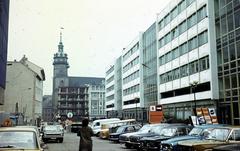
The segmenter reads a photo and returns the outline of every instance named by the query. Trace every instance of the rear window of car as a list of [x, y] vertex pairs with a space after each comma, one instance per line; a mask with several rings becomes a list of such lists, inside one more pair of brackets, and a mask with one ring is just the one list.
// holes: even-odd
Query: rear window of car
[[2, 131], [4, 132], [0, 132], [0, 148], [6, 148], [23, 149], [38, 149], [37, 139], [35, 134], [34, 132], [16, 131]]

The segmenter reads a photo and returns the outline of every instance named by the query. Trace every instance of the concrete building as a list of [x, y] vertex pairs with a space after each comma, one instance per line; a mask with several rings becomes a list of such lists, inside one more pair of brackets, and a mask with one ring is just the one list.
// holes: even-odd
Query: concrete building
[[137, 112], [138, 109], [144, 106], [143, 91], [143, 85], [142, 70], [142, 59], [143, 59], [141, 54], [142, 52], [142, 35], [140, 32], [139, 36], [132, 41], [123, 51], [122, 56], [122, 77], [123, 81], [122, 90], [122, 108], [124, 112], [123, 115], [124, 118], [134, 118], [138, 119], [141, 116], [139, 112]]
[[[203, 0], [199, 1], [195, 0], [174, 0], [169, 3], [165, 9], [160, 12], [157, 18], [157, 36], [158, 44], [157, 42], [158, 54], [158, 74], [159, 88], [158, 86], [159, 99], [158, 103], [163, 105], [164, 111], [165, 114], [176, 117], [179, 119], [185, 119], [192, 115], [195, 108], [198, 107], [215, 107], [216, 102], [215, 101], [219, 96], [218, 87], [216, 55], [214, 18], [212, 19], [214, 15], [213, 8], [213, 1]], [[197, 84], [194, 87], [193, 84]]]
[[42, 120], [46, 122], [51, 122], [53, 119], [53, 113], [52, 108], [53, 110], [52, 105], [52, 96], [50, 95], [45, 95], [43, 96], [42, 111]]
[[106, 107], [106, 111], [107, 117], [117, 117], [122, 118], [123, 114], [122, 116], [122, 56], [121, 56], [117, 58], [108, 69], [106, 73], [105, 89], [106, 93], [106, 101], [105, 105]]
[[216, 38], [213, 44], [217, 43], [216, 44], [216, 49], [217, 57], [217, 64], [218, 70], [217, 74], [219, 86], [219, 100], [217, 104], [219, 119], [220, 122], [223, 123], [238, 125], [240, 124], [240, 67], [240, 8], [240, 0], [215, 0], [210, 2], [209, 0], [208, 4], [209, 3], [214, 6], [215, 9], [211, 9], [211, 14], [212, 20], [215, 24], [216, 32]]
[[7, 56], [8, 38], [8, 31], [9, 13], [9, 0], [0, 0], [0, 44], [0, 65], [0, 105], [3, 105], [4, 103], [4, 93], [6, 78], [6, 74]]
[[8, 61], [7, 66], [6, 91], [5, 89], [5, 101], [4, 105], [0, 106], [1, 110], [9, 113], [13, 113], [16, 115], [21, 115], [24, 117], [24, 121], [28, 123], [35, 124], [37, 124], [37, 121], [41, 119], [42, 113], [42, 108], [43, 86], [43, 82], [45, 79], [45, 75], [44, 70], [40, 67], [31, 62], [24, 56], [20, 61]]
[[105, 83], [102, 83], [102, 85], [89, 85], [88, 93], [89, 99], [88, 107], [89, 109], [89, 116], [91, 119], [95, 119], [104, 118], [106, 117], [105, 106]]
[[[62, 40], [62, 33], [60, 33], [60, 41], [58, 47], [58, 52], [54, 54], [54, 59], [53, 64], [54, 68], [53, 73], [53, 89], [52, 94], [53, 112], [53, 116], [55, 121], [57, 116], [60, 115], [62, 120], [66, 119], [69, 112], [73, 113], [73, 119], [80, 121], [82, 117], [89, 117], [89, 113], [91, 113], [91, 109], [88, 107], [91, 100], [95, 103], [95, 101], [99, 102], [99, 103], [103, 102], [102, 97], [94, 98], [88, 96], [97, 92], [101, 95], [105, 96], [102, 91], [104, 83], [104, 78], [92, 77], [72, 77], [68, 75], [68, 69], [69, 67], [67, 54], [64, 51], [64, 46]], [[97, 87], [101, 87], [101, 90], [92, 90]], [[104, 110], [104, 105], [99, 112]]]

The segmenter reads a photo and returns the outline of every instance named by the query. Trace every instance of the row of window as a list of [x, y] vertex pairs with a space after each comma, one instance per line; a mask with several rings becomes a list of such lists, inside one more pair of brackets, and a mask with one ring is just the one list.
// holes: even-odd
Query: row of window
[[106, 101], [109, 101], [114, 99], [114, 94], [111, 95], [106, 98]]
[[124, 96], [137, 92], [139, 92], [139, 86], [141, 85], [138, 84], [136, 85], [135, 85], [129, 88], [123, 90], [123, 96]]
[[125, 84], [139, 77], [139, 70], [135, 72], [123, 79], [123, 84]]
[[160, 76], [160, 84], [161, 84], [178, 79], [189, 75], [195, 74], [195, 73], [203, 71], [209, 69], [209, 56], [202, 58], [198, 60], [194, 61], [190, 63], [175, 69], [169, 72], [165, 73], [161, 75]]
[[139, 43], [135, 44], [123, 57], [123, 61], [124, 61], [128, 58], [135, 52], [139, 49]]
[[179, 57], [180, 56], [184, 55], [185, 53], [189, 52], [194, 49], [201, 46], [206, 43], [208, 42], [208, 35], [207, 30], [203, 32], [189, 40], [182, 44], [178, 47], [175, 48], [169, 52], [159, 58], [159, 66], [171, 61]]
[[159, 30], [163, 29], [166, 25], [167, 26], [168, 23], [172, 20], [186, 8], [194, 1], [196, 0], [184, 0], [182, 1], [175, 7], [159, 22]]
[[165, 45], [171, 41], [175, 38], [180, 35], [188, 29], [189, 29], [193, 26], [199, 22], [207, 16], [206, 7], [206, 5], [204, 6], [197, 11], [197, 12], [193, 14], [185, 20], [172, 30], [164, 36], [159, 40], [159, 48], [163, 47]]
[[109, 87], [108, 87], [106, 91], [106, 92], [110, 92], [110, 91], [114, 90], [114, 85], [113, 85]]
[[107, 84], [113, 81], [114, 79], [114, 75], [112, 76], [108, 79], [107, 78], [107, 82], [106, 80]]
[[139, 62], [139, 57], [136, 57], [136, 58], [123, 67], [123, 73], [124, 73], [134, 66], [138, 64]]
[[106, 75], [109, 75], [113, 70], [114, 72], [114, 66], [110, 66], [112, 67], [106, 72]]

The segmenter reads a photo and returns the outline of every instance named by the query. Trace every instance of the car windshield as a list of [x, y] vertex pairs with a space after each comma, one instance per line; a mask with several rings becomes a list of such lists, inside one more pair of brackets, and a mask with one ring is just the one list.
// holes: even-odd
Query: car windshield
[[60, 127], [56, 126], [46, 126], [45, 129], [47, 131], [56, 131], [60, 130]]
[[208, 135], [207, 139], [214, 140], [222, 141], [226, 141], [227, 138], [230, 132], [230, 130], [229, 129], [225, 129], [221, 128], [223, 129], [215, 129]]
[[163, 136], [171, 137], [172, 136], [176, 133], [176, 128], [165, 128], [161, 130], [160, 135]]
[[123, 132], [124, 128], [125, 127], [119, 127], [116, 132], [116, 133], [120, 133]]
[[139, 132], [143, 132], [144, 133], [149, 131], [151, 127], [150, 125], [144, 125], [140, 130], [139, 128]]
[[202, 128], [198, 128], [196, 127], [192, 129], [189, 134], [191, 136], [199, 136], [203, 130]]
[[0, 151], [2, 147], [3, 148], [7, 148], [22, 149], [38, 149], [37, 140], [36, 136], [34, 132], [16, 131], [3, 131], [5, 132], [0, 132]]

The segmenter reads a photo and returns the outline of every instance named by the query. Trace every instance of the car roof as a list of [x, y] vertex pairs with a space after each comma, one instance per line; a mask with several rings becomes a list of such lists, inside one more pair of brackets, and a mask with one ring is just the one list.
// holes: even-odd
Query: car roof
[[0, 131], [33, 131], [37, 133], [36, 129], [32, 127], [2, 127], [1, 126]]
[[205, 125], [197, 125], [193, 127], [200, 128], [210, 128], [215, 127], [213, 128], [218, 127], [225, 127], [230, 125], [222, 124], [207, 124]]

